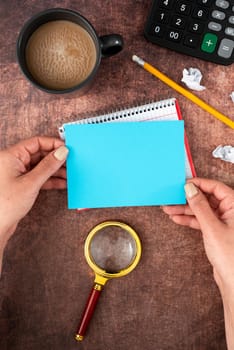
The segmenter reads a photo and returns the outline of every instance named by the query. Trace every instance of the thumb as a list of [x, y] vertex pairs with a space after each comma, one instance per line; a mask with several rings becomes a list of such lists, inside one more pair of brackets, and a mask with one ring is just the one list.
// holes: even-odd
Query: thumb
[[69, 151], [68, 150], [65, 146], [61, 146], [54, 151], [50, 153], [38, 163], [36, 167], [27, 174], [27, 177], [31, 179], [36, 186], [37, 186], [39, 190], [45, 182], [60, 168], [66, 159]]
[[192, 183], [188, 183], [184, 186], [187, 200], [191, 209], [193, 213], [196, 217], [200, 225], [201, 229], [204, 233], [210, 231], [215, 231], [220, 224], [220, 222], [214, 213], [205, 195], [191, 182]]

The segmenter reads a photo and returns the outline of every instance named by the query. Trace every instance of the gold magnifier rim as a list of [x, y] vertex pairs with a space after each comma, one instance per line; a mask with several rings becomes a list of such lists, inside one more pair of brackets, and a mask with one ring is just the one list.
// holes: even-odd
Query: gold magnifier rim
[[[84, 252], [86, 260], [88, 264], [96, 274], [103, 277], [108, 279], [113, 278], [121, 277], [126, 275], [132, 271], [137, 265], [139, 262], [141, 255], [142, 250], [141, 245], [141, 243], [139, 237], [133, 228], [125, 223], [117, 221], [105, 221], [95, 226], [89, 233], [86, 239], [84, 248]], [[90, 250], [90, 246], [93, 236], [102, 229], [109, 226], [116, 226], [121, 228], [125, 230], [133, 237], [136, 244], [136, 254], [133, 261], [132, 262], [129, 266], [124, 269], [123, 269], [116, 273], [108, 273], [103, 269], [102, 269], [96, 264], [94, 262], [91, 257]]]

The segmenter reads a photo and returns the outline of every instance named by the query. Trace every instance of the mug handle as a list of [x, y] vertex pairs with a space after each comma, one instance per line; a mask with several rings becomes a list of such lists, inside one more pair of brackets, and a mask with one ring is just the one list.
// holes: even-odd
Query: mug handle
[[101, 50], [102, 57], [108, 57], [112, 56], [116, 54], [122, 50], [124, 45], [123, 38], [121, 35], [117, 34], [111, 34], [107, 35], [101, 36], [99, 38], [100, 42]]

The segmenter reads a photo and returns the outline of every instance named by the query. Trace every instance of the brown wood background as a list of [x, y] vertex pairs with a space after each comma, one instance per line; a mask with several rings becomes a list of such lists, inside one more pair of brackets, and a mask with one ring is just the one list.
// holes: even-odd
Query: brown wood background
[[[67, 211], [66, 191], [41, 192], [34, 208], [20, 224], [15, 234], [10, 241], [5, 252], [2, 277], [0, 284], [0, 350], [64, 350], [82, 349], [87, 350], [142, 350], [226, 350], [222, 304], [219, 293], [212, 276], [212, 270], [205, 255], [200, 232], [180, 227], [172, 223], [159, 207], [150, 207], [98, 209], [81, 212]], [[197, 67], [203, 72], [203, 82], [207, 89], [197, 94], [225, 114], [234, 117], [233, 103], [229, 95], [233, 89], [234, 66], [221, 66], [184, 56], [149, 43], [143, 38], [143, 28], [151, 1], [130, 0], [108, 1], [74, 1], [0, 0], [0, 55], [1, 59], [0, 104], [0, 142], [2, 148], [32, 135], [57, 135], [57, 128], [61, 123], [115, 108], [170, 97], [177, 97], [182, 111], [196, 169], [199, 176], [218, 179], [230, 185], [234, 184], [233, 165], [213, 158], [211, 152], [219, 144], [233, 144], [233, 131], [131, 62], [131, 54], [136, 54], [147, 60], [176, 81], [180, 83], [183, 67]], [[24, 78], [17, 64], [15, 49], [18, 34], [24, 22], [37, 12], [50, 7], [64, 7], [79, 11], [91, 21], [100, 35], [115, 32], [122, 34], [125, 40], [125, 49], [115, 57], [103, 60], [92, 89], [83, 97], [71, 95], [57, 97], [37, 90]], [[121, 220], [133, 226], [140, 236], [143, 246], [142, 260], [136, 270], [124, 278], [108, 282], [102, 296], [86, 338], [82, 344], [77, 344], [73, 337], [90, 288], [93, 282], [93, 276], [84, 259], [83, 244], [89, 230], [99, 222], [112, 219]]]

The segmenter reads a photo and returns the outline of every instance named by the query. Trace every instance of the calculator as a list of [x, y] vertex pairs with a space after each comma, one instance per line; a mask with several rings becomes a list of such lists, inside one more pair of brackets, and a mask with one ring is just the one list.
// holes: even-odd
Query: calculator
[[150, 9], [144, 30], [145, 37], [151, 42], [178, 52], [222, 65], [231, 65], [234, 61], [234, 0], [154, 0]]

